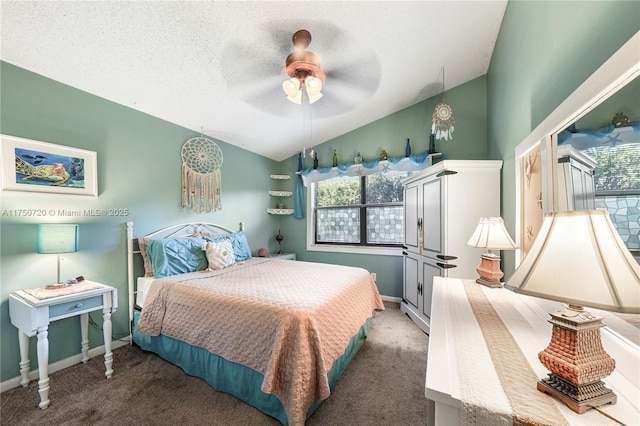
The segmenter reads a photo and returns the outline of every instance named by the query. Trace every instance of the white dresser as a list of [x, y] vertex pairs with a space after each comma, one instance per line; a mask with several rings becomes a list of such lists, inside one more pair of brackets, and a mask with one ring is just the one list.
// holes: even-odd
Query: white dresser
[[[549, 344], [551, 333], [548, 312], [557, 310], [561, 304], [514, 293], [506, 289], [494, 289], [479, 285], [475, 281], [437, 277], [434, 281], [432, 311], [425, 390], [425, 394], [433, 408], [427, 423], [431, 425], [451, 425], [464, 424], [470, 413], [479, 413], [479, 423], [496, 424], [499, 419], [510, 419], [516, 415], [531, 414], [530, 418], [545, 423], [544, 418], [561, 418], [566, 423], [580, 425], [618, 424], [593, 409], [581, 415], [574, 412], [560, 402], [536, 390], [536, 382], [548, 373], [536, 355]], [[640, 424], [640, 352], [637, 346], [631, 345], [603, 329], [602, 338], [604, 348], [616, 361], [616, 370], [603, 381], [617, 394], [617, 404], [601, 406], [601, 410], [628, 425]], [[478, 307], [481, 302], [480, 319], [473, 311], [472, 304]], [[496, 330], [501, 332], [506, 339], [496, 338]], [[518, 406], [529, 413], [518, 412]], [[465, 283], [474, 287], [465, 290]]]

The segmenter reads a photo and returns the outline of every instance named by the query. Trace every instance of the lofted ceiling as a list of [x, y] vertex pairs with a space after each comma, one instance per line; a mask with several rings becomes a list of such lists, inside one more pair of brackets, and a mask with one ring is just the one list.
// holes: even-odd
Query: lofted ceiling
[[[68, 85], [278, 161], [290, 157], [304, 148], [321, 143], [443, 92], [443, 68], [447, 91], [487, 73], [507, 1], [332, 1], [258, 2], [230, 1], [1, 1], [0, 11], [0, 59]], [[299, 29], [308, 29], [313, 38], [308, 49], [319, 57], [326, 76], [322, 98], [313, 104], [297, 105], [287, 100], [282, 88], [286, 56], [293, 51], [291, 36]]]

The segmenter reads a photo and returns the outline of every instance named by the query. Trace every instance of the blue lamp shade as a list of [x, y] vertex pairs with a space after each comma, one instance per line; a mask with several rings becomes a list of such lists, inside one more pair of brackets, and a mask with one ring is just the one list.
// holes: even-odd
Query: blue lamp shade
[[37, 234], [37, 253], [42, 254], [53, 254], [77, 252], [79, 248], [79, 225], [75, 224], [39, 224]]

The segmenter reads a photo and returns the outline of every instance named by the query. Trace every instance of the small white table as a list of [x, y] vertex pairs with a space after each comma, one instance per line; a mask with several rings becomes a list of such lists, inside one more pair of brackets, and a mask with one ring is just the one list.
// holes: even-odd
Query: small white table
[[81, 327], [81, 344], [82, 362], [86, 363], [89, 359], [88, 354], [89, 345], [88, 336], [88, 313], [97, 310], [103, 310], [103, 331], [104, 337], [106, 377], [111, 378], [113, 371], [112, 367], [113, 359], [111, 347], [111, 336], [112, 332], [111, 315], [117, 308], [117, 290], [113, 287], [91, 281], [85, 280], [78, 284], [72, 285], [69, 291], [85, 289], [74, 293], [59, 295], [64, 290], [49, 290], [56, 296], [44, 298], [38, 298], [24, 290], [19, 290], [9, 295], [9, 312], [12, 324], [18, 328], [19, 343], [21, 362], [20, 360], [21, 386], [26, 387], [29, 382], [28, 374], [30, 370], [29, 351], [29, 338], [37, 334], [37, 348], [39, 379], [40, 408], [44, 409], [48, 407], [50, 402], [49, 397], [48, 359], [49, 355], [48, 328], [50, 322], [79, 315]]

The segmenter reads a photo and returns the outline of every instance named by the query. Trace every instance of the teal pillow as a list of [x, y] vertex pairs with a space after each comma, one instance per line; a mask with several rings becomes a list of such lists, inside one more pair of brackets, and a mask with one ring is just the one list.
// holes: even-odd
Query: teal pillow
[[176, 239], [147, 240], [147, 254], [153, 270], [155, 279], [183, 273], [193, 272], [206, 269], [208, 266], [206, 255], [202, 248], [206, 241], [205, 239], [195, 238], [174, 238]]
[[246, 236], [244, 233], [235, 233], [228, 236], [232, 243], [236, 261], [243, 261], [251, 258], [252, 256], [251, 250]]

